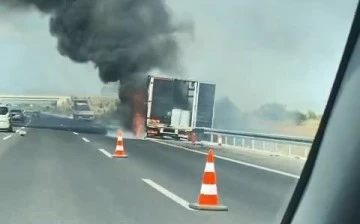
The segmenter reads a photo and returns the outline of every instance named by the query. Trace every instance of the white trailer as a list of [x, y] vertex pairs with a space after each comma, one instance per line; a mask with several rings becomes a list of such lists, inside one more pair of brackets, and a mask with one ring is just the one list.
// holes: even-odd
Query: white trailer
[[189, 80], [165, 78], [154, 76], [148, 76], [148, 95], [147, 100], [146, 125], [145, 123], [147, 137], [163, 137], [167, 136], [179, 139], [182, 138], [187, 138], [194, 128], [204, 127], [209, 128], [213, 127], [215, 93], [215, 84], [212, 84]]

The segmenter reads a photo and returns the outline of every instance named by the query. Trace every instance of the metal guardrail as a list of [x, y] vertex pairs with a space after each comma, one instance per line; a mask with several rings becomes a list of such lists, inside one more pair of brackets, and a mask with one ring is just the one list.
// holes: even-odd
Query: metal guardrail
[[198, 137], [202, 142], [217, 143], [220, 136], [222, 139], [222, 143], [223, 147], [227, 147], [252, 149], [270, 152], [283, 155], [294, 157], [307, 158], [308, 153], [312, 145], [313, 139], [304, 137], [289, 136], [259, 133], [242, 132], [225, 130], [205, 128], [196, 128], [194, 131], [196, 132]]
[[225, 135], [238, 136], [255, 138], [267, 140], [289, 142], [299, 143], [312, 144], [313, 140], [312, 138], [307, 138], [303, 137], [291, 136], [279, 135], [260, 133], [243, 132], [224, 130], [219, 129], [201, 128], [196, 128], [196, 130], [197, 130], [204, 133], [205, 134], [212, 134]]

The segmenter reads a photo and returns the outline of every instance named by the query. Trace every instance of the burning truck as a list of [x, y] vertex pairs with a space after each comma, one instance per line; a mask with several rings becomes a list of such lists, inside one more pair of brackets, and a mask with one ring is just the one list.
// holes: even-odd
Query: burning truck
[[[92, 63], [97, 70], [101, 81], [105, 83], [114, 82], [120, 82], [119, 97], [121, 104], [117, 109], [119, 120], [125, 130], [133, 129], [135, 136], [141, 136], [144, 132], [148, 135], [177, 135], [198, 125], [211, 125], [213, 112], [210, 108], [206, 114], [200, 106], [207, 101], [208, 96], [212, 103], [212, 95], [202, 96], [202, 88], [214, 88], [198, 82], [181, 80], [167, 80], [154, 78], [149, 86], [152, 92], [148, 93], [143, 75], [155, 69], [162, 71], [178, 71], [181, 66], [178, 35], [188, 34], [192, 36], [193, 32], [193, 25], [191, 21], [174, 21], [166, 1], [160, 0], [133, 1], [121, 0], [103, 0], [99, 1], [79, 0], [0, 0], [0, 7], [6, 7], [6, 11], [17, 13], [22, 12], [26, 9], [30, 11], [35, 9], [49, 16], [49, 22], [50, 34], [57, 39], [57, 47], [59, 54], [77, 63]], [[167, 94], [170, 90], [162, 91], [162, 88], [173, 88], [171, 95], [162, 96], [163, 92]], [[180, 91], [185, 88], [195, 95], [191, 97]], [[86, 103], [82, 102], [80, 107], [86, 107]], [[81, 118], [76, 113], [74, 118]], [[153, 98], [148, 99], [148, 95]]]
[[[147, 137], [171, 137], [176, 139], [185, 138], [196, 128], [213, 128], [214, 111], [215, 93], [216, 85], [197, 81], [172, 78], [167, 78], [155, 76], [148, 76], [147, 81], [147, 94], [138, 92], [134, 96], [133, 102], [136, 106], [133, 115], [134, 131], [138, 134], [144, 131]], [[142, 99], [146, 99], [143, 107], [141, 105]], [[142, 111], [138, 108], [143, 108]]]

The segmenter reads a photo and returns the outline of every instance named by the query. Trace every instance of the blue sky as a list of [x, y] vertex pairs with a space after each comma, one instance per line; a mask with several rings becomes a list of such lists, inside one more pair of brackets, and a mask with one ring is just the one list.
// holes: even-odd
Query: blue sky
[[[192, 20], [194, 24], [194, 38], [183, 37], [180, 41], [182, 48], [182, 60], [185, 76], [217, 83], [217, 97], [228, 96], [242, 110], [251, 110], [266, 102], [278, 102], [287, 104], [289, 108], [322, 111], [325, 105], [336, 71], [347, 36], [356, 2], [355, 0], [344, 1], [338, 0], [303, 0], [299, 1], [285, 0], [269, 1], [237, 0], [209, 1], [200, 0], [167, 0], [176, 20]], [[18, 94], [29, 93], [99, 95], [102, 85], [92, 64], [76, 64], [58, 54], [56, 48], [56, 40], [50, 36], [48, 29], [48, 18], [35, 12], [10, 13], [3, 10], [0, 14], [0, 61], [1, 83], [0, 92]]]

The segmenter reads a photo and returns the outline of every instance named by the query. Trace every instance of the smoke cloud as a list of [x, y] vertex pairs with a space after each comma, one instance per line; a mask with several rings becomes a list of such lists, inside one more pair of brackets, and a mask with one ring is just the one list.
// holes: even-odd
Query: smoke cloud
[[175, 24], [163, 0], [43, 0], [1, 0], [2, 4], [13, 10], [35, 9], [50, 15], [50, 34], [57, 38], [57, 48], [59, 53], [78, 63], [92, 62], [98, 70], [100, 79], [105, 83], [109, 82], [120, 81], [119, 97], [124, 104], [128, 106], [131, 102], [131, 95], [133, 90], [144, 84], [144, 78], [151, 69], [158, 69], [164, 71], [173, 71], [179, 69], [179, 48], [176, 37], [176, 33], [187, 31], [185, 24]]

